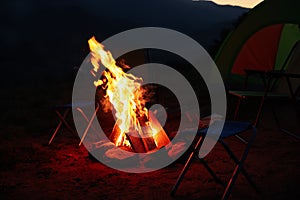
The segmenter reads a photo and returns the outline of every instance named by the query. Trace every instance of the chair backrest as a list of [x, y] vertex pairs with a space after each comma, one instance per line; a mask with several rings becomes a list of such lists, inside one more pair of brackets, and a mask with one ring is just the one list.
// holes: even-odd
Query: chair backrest
[[[279, 70], [276, 71], [281, 72], [283, 72], [296, 74], [300, 74], [300, 41], [296, 42], [284, 61], [283, 65], [282, 66]], [[243, 89], [257, 90], [261, 90], [265, 88], [265, 84], [267, 84], [268, 79], [268, 75], [264, 75], [266, 79], [264, 84], [262, 77], [264, 73], [262, 69], [261, 74], [257, 72], [261, 71], [259, 70], [255, 70], [252, 72], [248, 74], [250, 74], [247, 79], [249, 79], [247, 81], [252, 83], [250, 87], [247, 87], [249, 84]], [[288, 84], [285, 78], [286, 77], [277, 77], [272, 79], [270, 83], [270, 92], [274, 92], [282, 94], [284, 93], [289, 94], [289, 89]], [[294, 94], [300, 84], [300, 79], [298, 78], [290, 78], [290, 80]], [[255, 79], [256, 84], [253, 84], [253, 83]]]

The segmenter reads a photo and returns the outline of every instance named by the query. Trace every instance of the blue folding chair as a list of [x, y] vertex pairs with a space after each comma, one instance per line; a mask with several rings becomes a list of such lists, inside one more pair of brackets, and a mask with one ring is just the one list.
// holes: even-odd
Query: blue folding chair
[[[205, 162], [204, 158], [200, 158], [201, 163], [203, 164], [206, 169], [212, 176], [217, 183], [223, 185], [225, 188], [222, 199], [228, 199], [232, 191], [232, 189], [238, 177], [239, 173], [242, 173], [253, 188], [257, 191], [259, 191], [255, 184], [252, 180], [249, 175], [244, 168], [243, 164], [246, 159], [250, 149], [252, 145], [256, 135], [256, 128], [252, 124], [248, 122], [232, 121], [225, 121], [224, 126], [218, 141], [224, 148], [236, 165], [231, 176], [229, 181], [225, 184], [220, 180], [210, 166]], [[199, 137], [188, 158], [176, 182], [171, 191], [171, 195], [174, 196], [176, 192], [192, 162], [194, 157], [200, 149], [207, 132], [207, 128], [198, 131], [197, 134]], [[241, 133], [245, 132], [249, 131], [252, 133], [246, 145], [241, 157], [239, 158], [235, 155], [228, 145], [224, 140], [231, 137]], [[210, 127], [214, 132], [214, 126], [219, 128], [218, 124], [221, 121], [215, 121]], [[245, 145], [243, 142], [241, 145]], [[188, 134], [188, 131], [185, 133]]]

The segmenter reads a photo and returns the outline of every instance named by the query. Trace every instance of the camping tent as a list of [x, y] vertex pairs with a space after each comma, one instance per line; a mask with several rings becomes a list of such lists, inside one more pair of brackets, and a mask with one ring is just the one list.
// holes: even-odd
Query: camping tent
[[300, 38], [300, 1], [296, 0], [265, 0], [247, 13], [236, 29], [231, 32], [224, 41], [215, 58], [215, 61], [219, 69], [226, 84], [230, 86], [239, 86], [245, 73], [243, 69], [257, 69], [261, 70], [286, 69], [287, 71], [300, 72], [300, 45], [296, 45]]

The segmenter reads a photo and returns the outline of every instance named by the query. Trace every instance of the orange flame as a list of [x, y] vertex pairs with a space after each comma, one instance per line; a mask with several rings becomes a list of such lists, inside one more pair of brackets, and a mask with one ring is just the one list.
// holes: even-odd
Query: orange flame
[[105, 85], [106, 89], [106, 93], [105, 97], [108, 97], [113, 106], [117, 118], [119, 123], [118, 125], [120, 129], [122, 134], [118, 137], [116, 144], [118, 146], [129, 144], [129, 141], [125, 139], [125, 133], [132, 131], [141, 131], [141, 126], [138, 117], [146, 116], [148, 119], [148, 111], [145, 107], [145, 100], [143, 100], [143, 96], [145, 91], [141, 89], [142, 83], [142, 78], [135, 77], [134, 75], [125, 73], [122, 68], [118, 67], [110, 51], [105, 51], [103, 45], [96, 41], [95, 37], [93, 37], [88, 41], [92, 56], [91, 58], [91, 62], [94, 68], [90, 73], [94, 76], [98, 72], [101, 62], [109, 71], [105, 71], [103, 74], [107, 81], [107, 82], [100, 80], [94, 82], [95, 87]]

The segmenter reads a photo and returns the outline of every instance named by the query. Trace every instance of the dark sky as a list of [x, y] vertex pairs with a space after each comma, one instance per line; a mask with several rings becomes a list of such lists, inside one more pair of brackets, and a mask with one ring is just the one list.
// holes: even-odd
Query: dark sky
[[184, 33], [195, 39], [207, 49], [219, 38], [221, 31], [229, 26], [243, 13], [247, 10], [236, 7], [222, 6], [218, 6], [210, 2], [195, 2], [184, 0], [132, 0], [128, 1], [120, 0], [109, 1], [91, 0], [82, 1], [78, 0], [58, 0], [44, 1], [30, 0], [26, 1], [22, 0], [9, 0], [11, 1], [2, 2], [0, 7], [1, 19], [0, 39], [1, 51], [1, 65], [8, 73], [14, 73], [18, 77], [23, 77], [25, 72], [30, 71], [30, 75], [39, 74], [47, 75], [59, 69], [59, 74], [68, 73], [75, 67], [80, 65], [84, 57], [88, 54], [87, 41], [91, 36], [95, 35], [100, 41], [117, 33], [133, 28], [148, 26], [155, 26], [174, 29]]

